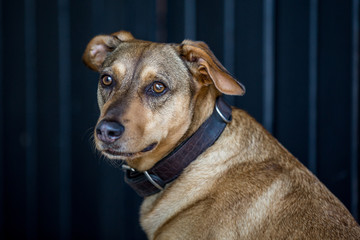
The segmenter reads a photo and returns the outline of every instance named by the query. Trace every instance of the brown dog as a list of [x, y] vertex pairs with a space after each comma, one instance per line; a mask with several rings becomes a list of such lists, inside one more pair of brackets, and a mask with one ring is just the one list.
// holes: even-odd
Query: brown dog
[[165, 44], [136, 40], [130, 33], [122, 31], [111, 35], [101, 35], [91, 39], [82, 58], [87, 66], [101, 74], [98, 89], [98, 101], [101, 112], [95, 132], [95, 140], [98, 150], [111, 159], [126, 161], [126, 181], [141, 195], [145, 197], [141, 210], [141, 224], [149, 239], [336, 239], [360, 239], [360, 228], [349, 212], [333, 194], [254, 119], [242, 110], [228, 107], [221, 99], [221, 94], [244, 95], [244, 87], [233, 78], [218, 61], [205, 43], [185, 40], [182, 44]]

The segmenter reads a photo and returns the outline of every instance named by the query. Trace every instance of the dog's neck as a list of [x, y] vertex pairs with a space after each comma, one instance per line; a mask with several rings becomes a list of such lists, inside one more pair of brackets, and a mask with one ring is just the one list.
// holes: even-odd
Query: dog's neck
[[203, 88], [199, 90], [199, 91], [194, 98], [193, 103], [193, 110], [194, 116], [193, 114], [192, 122], [187, 131], [181, 139], [178, 144], [178, 145], [186, 139], [190, 137], [205, 121], [205, 120], [209, 118], [213, 111], [216, 99], [220, 96], [220, 93], [212, 85], [207, 88]]

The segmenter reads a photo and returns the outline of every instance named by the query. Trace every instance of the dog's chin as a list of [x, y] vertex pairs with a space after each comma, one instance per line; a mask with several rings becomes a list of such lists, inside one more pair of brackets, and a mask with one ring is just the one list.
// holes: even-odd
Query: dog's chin
[[156, 148], [157, 144], [156, 142], [149, 145], [142, 150], [137, 152], [130, 152], [120, 151], [116, 149], [112, 148], [105, 148], [100, 150], [102, 153], [104, 155], [110, 159], [114, 159], [129, 160], [140, 157], [151, 152]]

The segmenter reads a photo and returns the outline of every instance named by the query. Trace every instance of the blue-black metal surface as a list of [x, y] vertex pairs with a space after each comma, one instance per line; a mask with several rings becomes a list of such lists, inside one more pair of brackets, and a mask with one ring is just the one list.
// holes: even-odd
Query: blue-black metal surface
[[275, 0], [264, 0], [263, 5], [263, 57], [263, 70], [262, 74], [263, 82], [263, 123], [265, 128], [272, 134], [274, 130], [274, 120], [275, 84], [275, 43], [276, 29], [275, 23], [276, 11]]
[[360, 22], [359, 24], [360, 16], [360, 4], [359, 0], [353, 0], [352, 3], [352, 87], [351, 85], [352, 90], [351, 125], [351, 163], [350, 167], [351, 171], [350, 175], [351, 179], [351, 205], [350, 209], [356, 219], [358, 219], [359, 215], [359, 162], [358, 164], [359, 156], [359, 91], [359, 70], [360, 66], [359, 55], [360, 43], [359, 45]]
[[330, 0], [326, 1], [248, 0], [103, 0], [22, 0], [6, 1], [0, 0], [0, 227], [0, 239], [147, 239], [138, 222], [141, 199], [124, 183], [122, 171], [116, 166], [111, 165], [95, 151], [91, 136], [99, 113], [96, 101], [97, 74], [87, 69], [81, 62], [81, 56], [89, 40], [96, 34], [110, 33], [123, 29], [132, 32], [135, 37], [153, 41], [181, 42], [184, 38], [206, 41], [217, 57], [247, 89], [246, 96], [229, 98], [233, 104], [246, 110], [274, 134], [277, 139], [304, 164], [308, 166], [357, 218], [359, 214], [359, 67], [359, 0]]
[[71, 239], [71, 189], [72, 191], [71, 182], [71, 159], [72, 161], [71, 152], [72, 143], [71, 132], [71, 93], [72, 89], [71, 60], [71, 54], [70, 15], [70, 0], [58, 0], [58, 6], [57, 4], [58, 14], [58, 66], [59, 70], [58, 73], [59, 83], [58, 87], [59, 95], [59, 173], [59, 225], [60, 232], [59, 237], [62, 240]]
[[[3, 138], [3, 124], [4, 126], [3, 117], [3, 99], [0, 95], [0, 238], [4, 238], [4, 171], [4, 160], [3, 151], [4, 153], [3, 146], [4, 145]], [[2, 94], [3, 90], [3, 85], [2, 87], [3, 81], [3, 48], [3, 18], [2, 11], [0, 11], [0, 94]], [[0, 0], [0, 9], [2, 9], [3, 5], [2, 0]]]
[[308, 166], [311, 171], [316, 174], [317, 166], [317, 99], [318, 77], [318, 0], [310, 0], [309, 5], [309, 67], [309, 97], [308, 101], [309, 111], [309, 123], [308, 132], [309, 136], [308, 145], [309, 150], [308, 153]]
[[25, 79], [26, 83], [25, 87], [26, 107], [26, 132], [25, 136], [26, 146], [26, 208], [26, 225], [27, 229], [26, 231], [27, 237], [34, 239], [38, 238], [37, 234], [38, 224], [37, 226], [38, 220], [37, 183], [37, 147], [37, 135], [38, 131], [37, 120], [37, 105], [36, 103], [37, 89], [36, 58], [37, 49], [36, 42], [36, 15], [35, 2], [32, 0], [25, 0], [25, 11], [24, 15], [25, 31]]

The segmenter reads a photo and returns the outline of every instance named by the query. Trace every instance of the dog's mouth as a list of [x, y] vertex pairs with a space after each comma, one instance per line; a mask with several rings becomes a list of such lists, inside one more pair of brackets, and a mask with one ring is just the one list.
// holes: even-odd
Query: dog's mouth
[[157, 145], [157, 143], [156, 142], [151, 144], [139, 152], [131, 153], [127, 152], [123, 152], [117, 151], [113, 149], [110, 148], [103, 151], [106, 153], [113, 156], [128, 157], [134, 157], [143, 153], [149, 152], [150, 151], [154, 149]]

